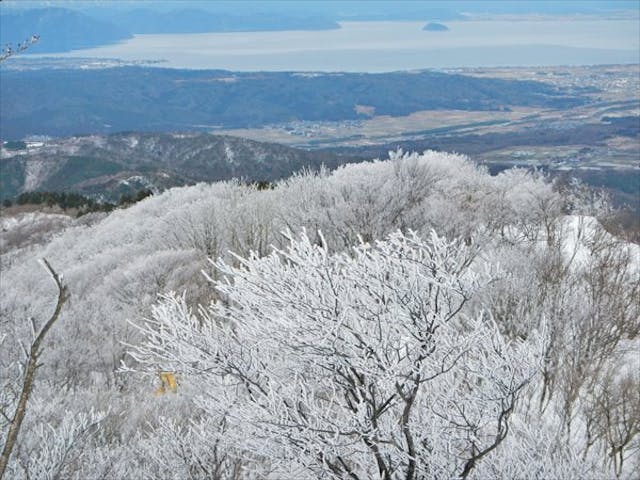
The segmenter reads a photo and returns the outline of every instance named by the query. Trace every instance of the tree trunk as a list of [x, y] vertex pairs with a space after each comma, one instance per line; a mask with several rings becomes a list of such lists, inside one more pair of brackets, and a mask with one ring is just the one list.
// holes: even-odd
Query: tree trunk
[[55, 310], [53, 314], [45, 324], [32, 342], [25, 370], [21, 392], [16, 409], [8, 430], [5, 443], [0, 458], [0, 480], [3, 478], [6, 469], [20, 430], [22, 422], [26, 413], [27, 403], [31, 393], [36, 371], [38, 367], [38, 358], [41, 352], [41, 346], [49, 330], [57, 320], [60, 314], [62, 307], [69, 296], [67, 287], [63, 285], [60, 278], [50, 265], [46, 259], [42, 259], [43, 264], [51, 275], [58, 289], [58, 298]]

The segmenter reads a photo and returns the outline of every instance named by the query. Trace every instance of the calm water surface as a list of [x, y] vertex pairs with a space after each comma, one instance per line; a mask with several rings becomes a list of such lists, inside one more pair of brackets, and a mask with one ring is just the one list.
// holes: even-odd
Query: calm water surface
[[430, 68], [472, 67], [481, 66], [566, 65], [632, 63], [640, 63], [640, 23], [636, 20], [565, 20], [541, 20], [499, 21], [495, 20], [444, 22], [451, 29], [446, 32], [422, 32], [425, 22], [342, 22], [341, 29], [321, 31], [250, 32], [161, 35], [140, 35], [120, 44], [93, 49], [79, 50], [57, 56], [77, 57], [117, 58], [125, 60], [164, 60], [160, 66], [181, 68], [279, 71], [297, 70], [378, 72]]

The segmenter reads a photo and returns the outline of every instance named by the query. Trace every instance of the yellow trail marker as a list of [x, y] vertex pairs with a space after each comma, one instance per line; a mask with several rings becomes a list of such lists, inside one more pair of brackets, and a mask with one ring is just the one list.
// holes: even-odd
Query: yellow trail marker
[[161, 381], [161, 385], [155, 392], [156, 395], [163, 395], [168, 391], [172, 393], [176, 393], [178, 384], [174, 372], [159, 372], [159, 376]]

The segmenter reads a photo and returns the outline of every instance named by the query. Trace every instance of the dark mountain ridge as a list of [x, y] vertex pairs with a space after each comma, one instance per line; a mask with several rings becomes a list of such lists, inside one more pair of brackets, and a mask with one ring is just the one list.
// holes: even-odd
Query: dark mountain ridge
[[3, 149], [0, 164], [0, 199], [13, 198], [26, 191], [71, 191], [113, 200], [124, 194], [136, 192], [143, 188], [157, 191], [174, 186], [236, 178], [251, 182], [268, 182], [283, 178], [303, 169], [333, 168], [348, 161], [348, 157], [324, 152], [312, 152], [279, 145], [252, 141], [235, 137], [197, 133], [122, 133], [106, 136], [94, 135], [51, 140], [16, 150]]

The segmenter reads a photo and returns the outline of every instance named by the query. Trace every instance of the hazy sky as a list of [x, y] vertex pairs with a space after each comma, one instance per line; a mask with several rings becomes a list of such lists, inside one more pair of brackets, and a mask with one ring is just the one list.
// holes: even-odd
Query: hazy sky
[[190, 8], [196, 8], [240, 14], [244, 11], [266, 11], [287, 14], [307, 14], [346, 17], [382, 17], [395, 18], [425, 13], [432, 11], [441, 11], [500, 14], [515, 14], [538, 13], [542, 14], [603, 13], [619, 10], [640, 10], [639, 0], [588, 0], [570, 1], [566, 0], [528, 1], [501, 1], [497, 0], [483, 1], [474, 0], [422, 1], [370, 1], [266, 0], [238, 0], [228, 1], [184, 0], [180, 1], [170, 0], [162, 1], [136, 0], [4, 0], [0, 4], [1, 8], [38, 8], [50, 6], [79, 9], [109, 9], [150, 8], [156, 10], [166, 10]]

